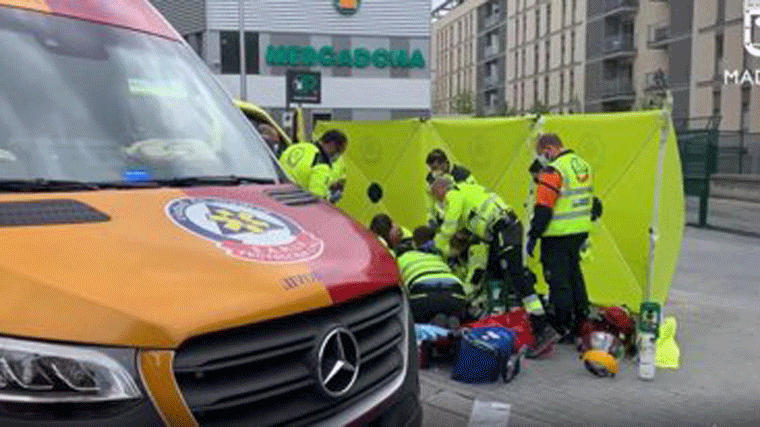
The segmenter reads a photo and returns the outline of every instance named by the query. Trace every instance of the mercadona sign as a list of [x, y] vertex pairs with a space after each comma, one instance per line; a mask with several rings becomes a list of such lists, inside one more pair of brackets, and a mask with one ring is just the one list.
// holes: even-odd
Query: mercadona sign
[[406, 50], [392, 50], [381, 48], [371, 51], [365, 48], [348, 49], [338, 51], [332, 46], [324, 46], [318, 49], [311, 46], [268, 46], [266, 56], [266, 61], [269, 66], [309, 67], [313, 66], [365, 68], [371, 66], [377, 68], [412, 68], [425, 69], [426, 63], [422, 51], [418, 49], [411, 53]]

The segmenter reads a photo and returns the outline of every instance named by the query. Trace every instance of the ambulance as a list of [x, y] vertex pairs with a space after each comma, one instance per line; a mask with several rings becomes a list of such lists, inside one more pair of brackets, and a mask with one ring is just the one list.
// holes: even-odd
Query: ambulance
[[320, 425], [419, 426], [421, 422], [416, 344], [407, 301], [394, 259], [363, 226], [289, 182], [264, 142], [197, 55], [146, 0], [0, 0], [0, 357], [0, 426], [283, 426]]

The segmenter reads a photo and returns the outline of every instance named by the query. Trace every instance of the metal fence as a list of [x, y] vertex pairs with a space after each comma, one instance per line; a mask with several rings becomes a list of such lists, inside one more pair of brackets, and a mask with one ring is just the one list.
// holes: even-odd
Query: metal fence
[[676, 130], [683, 171], [684, 189], [687, 201], [687, 225], [717, 229], [729, 232], [760, 236], [760, 205], [750, 201], [711, 197], [711, 178], [715, 173], [742, 174], [751, 174], [760, 172], [757, 162], [760, 157], [760, 134], [746, 134], [742, 136], [737, 132], [722, 132], [709, 126], [705, 129]]

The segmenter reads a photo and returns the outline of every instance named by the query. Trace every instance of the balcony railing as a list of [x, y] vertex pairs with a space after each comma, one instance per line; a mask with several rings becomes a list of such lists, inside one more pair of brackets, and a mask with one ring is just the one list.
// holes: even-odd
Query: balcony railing
[[500, 15], [498, 12], [497, 14], [493, 14], [485, 18], [484, 21], [483, 26], [484, 24], [484, 29], [487, 29], [492, 27], [498, 24], [500, 20]]
[[638, 8], [638, 0], [605, 0], [605, 11], [609, 12], [616, 9], [625, 8]]
[[485, 87], [494, 87], [499, 85], [499, 80], [497, 76], [495, 75], [485, 75], [483, 78], [483, 83]]
[[606, 53], [629, 52], [634, 52], [635, 48], [634, 37], [632, 33], [625, 33], [615, 36], [605, 37], [604, 52]]
[[635, 92], [632, 80], [627, 78], [619, 78], [615, 79], [604, 80], [604, 97], [606, 98], [619, 97], [623, 96], [627, 97], [631, 96], [635, 96]]
[[648, 39], [650, 47], [663, 47], [667, 46], [667, 42], [671, 39], [671, 35], [670, 26], [665, 23], [660, 23], [649, 26], [649, 30], [649, 39]]

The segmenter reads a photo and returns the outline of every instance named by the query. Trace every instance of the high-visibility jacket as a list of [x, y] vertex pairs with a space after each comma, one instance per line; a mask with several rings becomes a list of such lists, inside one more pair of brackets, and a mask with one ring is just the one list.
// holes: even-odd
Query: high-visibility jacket
[[551, 162], [549, 166], [559, 172], [562, 177], [562, 185], [560, 193], [552, 212], [552, 217], [547, 229], [542, 235], [546, 236], [562, 236], [589, 232], [592, 228], [591, 216], [593, 203], [593, 176], [591, 166], [579, 156], [571, 151], [567, 151]]
[[[435, 179], [432, 172], [427, 175], [426, 180], [428, 185], [428, 189], [427, 193], [428, 197], [428, 207], [427, 220], [428, 224], [435, 229], [439, 227], [443, 221], [444, 212], [442, 207], [434, 199], [430, 191], [430, 186]], [[442, 175], [447, 177], [455, 183], [464, 183], [477, 185], [477, 182], [472, 174], [467, 168], [457, 165], [453, 165], [450, 172]]]
[[280, 163], [285, 171], [299, 186], [308, 191], [321, 198], [327, 199], [330, 195], [329, 187], [333, 173], [331, 161], [318, 144], [307, 142], [301, 142], [289, 146], [282, 154], [280, 158]]
[[[409, 250], [400, 255], [397, 261], [401, 272], [403, 281], [410, 293], [414, 293], [415, 284], [422, 280], [435, 279], [448, 279], [464, 287], [461, 281], [457, 276], [453, 274], [450, 268], [438, 254], [431, 253], [415, 250]], [[454, 295], [465, 300], [466, 295]]]
[[487, 242], [491, 240], [491, 227], [499, 220], [505, 217], [508, 213], [514, 211], [497, 194], [487, 191], [483, 186], [463, 183], [455, 185], [446, 195], [444, 203], [444, 220], [435, 237], [436, 246], [447, 256], [451, 253], [450, 246], [450, 239], [459, 229], [466, 229], [479, 238]]

